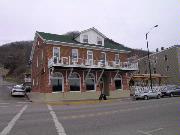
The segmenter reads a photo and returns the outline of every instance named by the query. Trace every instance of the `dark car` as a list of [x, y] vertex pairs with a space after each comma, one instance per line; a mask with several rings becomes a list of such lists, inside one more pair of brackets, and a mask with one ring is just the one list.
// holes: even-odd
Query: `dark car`
[[171, 86], [173, 87], [169, 87], [165, 90], [160, 92], [162, 93], [162, 97], [167, 96], [172, 97], [176, 95], [180, 95], [180, 86]]

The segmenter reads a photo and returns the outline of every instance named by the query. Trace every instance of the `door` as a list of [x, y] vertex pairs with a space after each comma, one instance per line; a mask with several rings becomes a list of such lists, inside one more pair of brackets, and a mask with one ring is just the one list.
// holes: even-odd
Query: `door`
[[57, 92], [64, 91], [64, 81], [63, 74], [59, 72], [57, 72], [53, 73], [53, 75], [51, 76], [51, 80], [52, 90], [53, 92]]

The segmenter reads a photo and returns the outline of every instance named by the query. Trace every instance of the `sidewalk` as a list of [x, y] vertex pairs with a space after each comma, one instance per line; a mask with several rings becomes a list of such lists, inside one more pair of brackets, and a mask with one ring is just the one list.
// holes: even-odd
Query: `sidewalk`
[[86, 100], [77, 100], [71, 101], [73, 100], [68, 100], [53, 102], [47, 102], [45, 103], [53, 106], [60, 105], [85, 105], [100, 104], [104, 104], [116, 102], [121, 101], [126, 101], [131, 99], [128, 97], [123, 97], [121, 98], [114, 99], [113, 97], [113, 99], [101, 100], [96, 99]]

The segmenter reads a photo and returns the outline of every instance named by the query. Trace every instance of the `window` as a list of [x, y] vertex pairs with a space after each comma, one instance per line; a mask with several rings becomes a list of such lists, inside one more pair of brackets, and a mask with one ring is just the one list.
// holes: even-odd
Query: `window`
[[115, 87], [117, 90], [120, 89], [122, 89], [122, 78], [120, 74], [117, 74], [114, 79]]
[[54, 72], [52, 76], [51, 77], [51, 83], [53, 92], [62, 91], [63, 91], [64, 87], [64, 83], [63, 74], [59, 72]]
[[43, 49], [42, 51], [41, 58], [43, 62], [44, 53], [43, 55]]
[[147, 63], [147, 61], [144, 61], [144, 65], [148, 64]]
[[32, 84], [34, 87], [34, 78]]
[[36, 81], [36, 85], [37, 87], [39, 83], [38, 82], [38, 77]]
[[53, 57], [54, 63], [58, 63], [60, 59], [60, 48], [58, 47], [53, 47]]
[[72, 62], [78, 62], [78, 49], [72, 49]]
[[87, 77], [85, 81], [86, 83], [86, 90], [95, 90], [95, 78], [94, 74], [90, 73]]
[[105, 65], [106, 63], [106, 53], [105, 52], [101, 52], [100, 61], [101, 59], [101, 64]]
[[115, 64], [119, 64], [120, 60], [119, 59], [119, 54], [115, 54]]
[[156, 74], [156, 68], [153, 68], [154, 74]]
[[102, 45], [102, 39], [98, 37], [97, 38], [97, 43], [98, 45]]
[[146, 69], [144, 73], [147, 74], [147, 70]]
[[38, 55], [37, 58], [37, 68], [39, 66], [38, 59]]
[[79, 74], [74, 72], [74, 73], [71, 74], [68, 79], [69, 79], [70, 91], [80, 91], [80, 86], [81, 88], [80, 81], [81, 83], [80, 79], [80, 75]]
[[83, 43], [88, 43], [88, 35], [83, 35]]
[[167, 59], [167, 55], [164, 56], [165, 61], [167, 61], [168, 57]]
[[88, 65], [92, 65], [93, 63], [93, 51], [88, 50], [87, 53], [87, 63]]

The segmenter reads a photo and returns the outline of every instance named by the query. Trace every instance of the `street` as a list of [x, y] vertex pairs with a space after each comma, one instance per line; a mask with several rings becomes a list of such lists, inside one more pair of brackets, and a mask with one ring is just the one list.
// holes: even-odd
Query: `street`
[[49, 105], [41, 103], [34, 103], [28, 102], [27, 98], [21, 97], [11, 97], [9, 93], [11, 86], [6, 81], [6, 84], [1, 80], [0, 82], [5, 84], [0, 86], [0, 135], [180, 135], [180, 97], [166, 98], [158, 99], [154, 99], [145, 101], [143, 100], [133, 101], [129, 99], [119, 99], [109, 103], [100, 103], [88, 105]]

